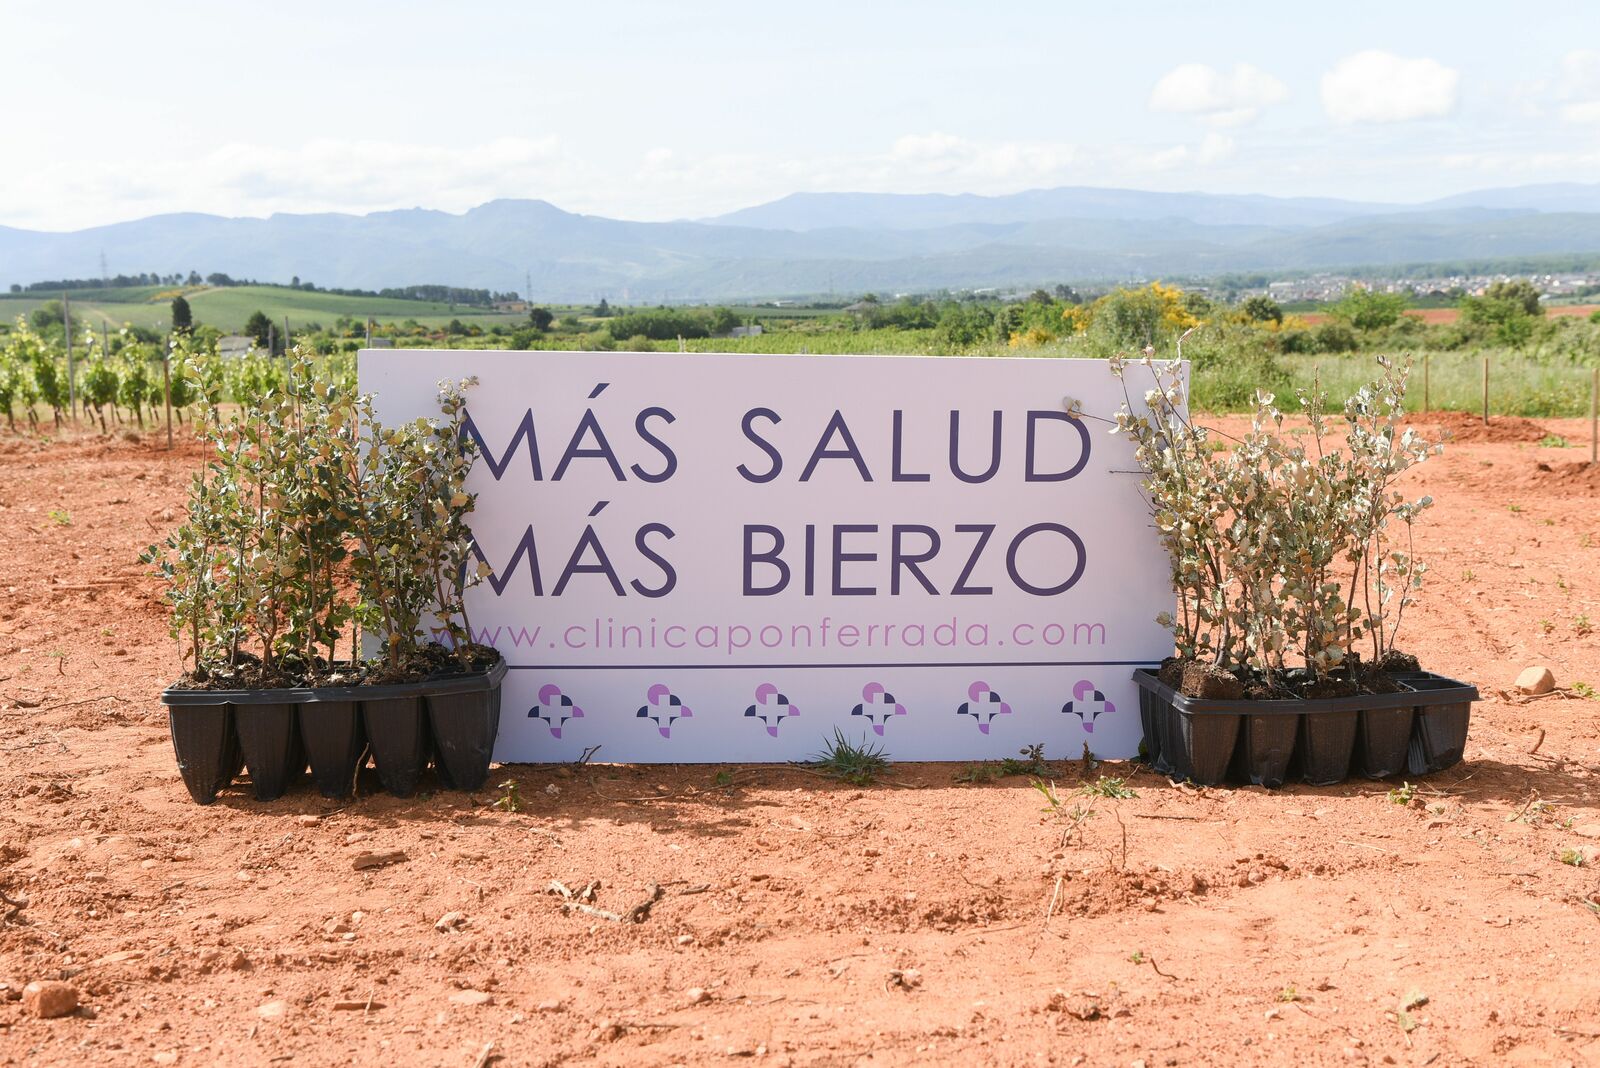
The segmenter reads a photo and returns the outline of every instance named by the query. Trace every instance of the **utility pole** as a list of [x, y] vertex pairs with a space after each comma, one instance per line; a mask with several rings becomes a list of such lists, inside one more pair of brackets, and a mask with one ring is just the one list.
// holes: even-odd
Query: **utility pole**
[[370, 349], [372, 345], [373, 318], [369, 315], [366, 320], [365, 337], [365, 343], [364, 347]]
[[76, 422], [77, 416], [75, 384], [75, 369], [73, 352], [70, 306], [67, 293], [63, 292], [62, 300], [65, 331], [65, 343], [68, 367], [69, 401], [69, 411]]

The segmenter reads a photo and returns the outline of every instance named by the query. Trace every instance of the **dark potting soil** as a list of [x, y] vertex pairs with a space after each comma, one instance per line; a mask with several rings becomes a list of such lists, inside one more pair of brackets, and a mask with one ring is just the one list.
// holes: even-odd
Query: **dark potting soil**
[[1182, 666], [1180, 692], [1192, 697], [1219, 700], [1236, 700], [1245, 698], [1244, 681], [1236, 674], [1209, 663], [1191, 661]]
[[1222, 669], [1211, 663], [1170, 658], [1163, 661], [1158, 673], [1159, 680], [1188, 697], [1211, 700], [1254, 700], [1315, 699], [1401, 692], [1405, 688], [1392, 674], [1421, 670], [1416, 657], [1392, 649], [1375, 665], [1363, 664], [1358, 657], [1351, 656], [1347, 669], [1320, 679], [1301, 668], [1265, 676], [1257, 672]]
[[494, 648], [475, 643], [453, 650], [436, 643], [428, 643], [395, 667], [382, 660], [366, 662], [330, 662], [320, 659], [309, 664], [301, 659], [280, 659], [268, 668], [255, 654], [240, 652], [236, 664], [207, 664], [184, 674], [171, 688], [187, 690], [255, 690], [304, 687], [369, 686], [403, 684], [479, 673], [490, 668], [501, 655]]
[[1297, 689], [1299, 696], [1306, 699], [1316, 699], [1355, 696], [1361, 692], [1361, 687], [1355, 679], [1335, 677], [1313, 678], [1302, 682]]
[[1374, 665], [1379, 671], [1388, 673], [1403, 672], [1413, 672], [1421, 670], [1419, 661], [1417, 657], [1399, 650], [1391, 649]]

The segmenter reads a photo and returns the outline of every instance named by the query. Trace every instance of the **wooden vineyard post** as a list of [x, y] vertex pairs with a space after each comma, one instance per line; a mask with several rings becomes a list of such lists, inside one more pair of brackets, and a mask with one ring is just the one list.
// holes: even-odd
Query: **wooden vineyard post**
[[69, 413], [75, 423], [78, 419], [75, 385], [75, 371], [72, 334], [70, 305], [67, 293], [63, 292], [62, 299], [64, 327], [64, 333], [67, 364], [69, 399]]
[[1592, 372], [1590, 418], [1591, 422], [1591, 465], [1600, 464], [1600, 368], [1596, 368]]
[[166, 347], [163, 353], [163, 388], [167, 435], [167, 450], [173, 450], [173, 425], [170, 394], [170, 360], [171, 338], [169, 334]]
[[1424, 357], [1423, 376], [1424, 389], [1423, 390], [1423, 401], [1422, 410], [1425, 415], [1430, 411], [1430, 359], [1429, 355], [1425, 353]]
[[1486, 354], [1483, 358], [1482, 389], [1482, 406], [1483, 422], [1486, 427], [1489, 423], [1489, 393], [1490, 371], [1490, 359]]

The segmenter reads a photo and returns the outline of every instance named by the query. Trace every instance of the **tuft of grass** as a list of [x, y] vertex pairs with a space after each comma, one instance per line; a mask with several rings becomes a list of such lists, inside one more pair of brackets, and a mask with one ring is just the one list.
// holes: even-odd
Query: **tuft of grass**
[[1018, 757], [1005, 757], [998, 764], [988, 763], [968, 765], [954, 777], [954, 781], [964, 783], [988, 783], [1003, 777], [1022, 775], [1043, 777], [1049, 770], [1044, 757], [1044, 743], [1040, 742], [1020, 749]]
[[1104, 797], [1110, 799], [1130, 799], [1138, 796], [1136, 791], [1126, 785], [1124, 777], [1109, 777], [1101, 775], [1092, 783], [1086, 783], [1079, 788], [1081, 792], [1088, 795]]
[[1475, 578], [1475, 572], [1469, 568], [1463, 570], [1461, 576], [1462, 581], [1471, 583]]
[[1573, 626], [1576, 634], [1580, 637], [1585, 636], [1592, 632], [1593, 628], [1592, 624], [1587, 614], [1580, 614], [1574, 620]]
[[1416, 796], [1417, 786], [1408, 782], [1403, 782], [1401, 787], [1390, 789], [1387, 793], [1388, 798], [1391, 803], [1399, 805], [1409, 805]]
[[1296, 1002], [1300, 1000], [1300, 995], [1295, 987], [1292, 985], [1284, 988], [1277, 994], [1277, 1001], [1285, 1003], [1292, 1002]]
[[1396, 1023], [1404, 1033], [1409, 1034], [1417, 1028], [1418, 1022], [1411, 1014], [1413, 1010], [1418, 1009], [1428, 1004], [1430, 999], [1427, 995], [1418, 991], [1411, 991], [1401, 1001], [1398, 1010], [1394, 1015]]
[[1559, 857], [1561, 863], [1571, 866], [1581, 868], [1587, 866], [1587, 858], [1582, 849], [1567, 847], [1560, 850]]
[[498, 789], [502, 792], [493, 804], [493, 807], [513, 814], [522, 811], [523, 802], [520, 796], [518, 782], [514, 779], [509, 779], [499, 784]]
[[1506, 505], [1509, 512], [1515, 513], [1519, 513], [1523, 511], [1522, 506], [1514, 503]]
[[1566, 439], [1556, 434], [1546, 434], [1539, 442], [1540, 447], [1553, 448], [1564, 448], [1568, 447], [1568, 443]]
[[1530, 802], [1521, 813], [1507, 819], [1507, 822], [1521, 821], [1530, 825], [1537, 825], [1548, 815], [1553, 807], [1551, 803], [1542, 799], [1538, 799]]
[[1598, 695], [1595, 687], [1584, 681], [1579, 680], [1572, 683], [1569, 688], [1569, 692], [1576, 697], [1584, 699], [1593, 699]]
[[1555, 629], [1555, 625], [1553, 621], [1549, 619], [1540, 619], [1539, 626], [1543, 634], [1547, 635], [1552, 633]]
[[1000, 764], [1000, 774], [1005, 776], [1018, 775], [1043, 776], [1047, 771], [1044, 755], [1044, 743], [1040, 742], [1019, 749], [1019, 757], [1015, 758], [1011, 757], [1003, 758]]
[[1075, 803], [1069, 810], [1057, 791], [1054, 783], [1041, 779], [1034, 779], [1031, 784], [1043, 797], [1047, 804], [1046, 811], [1064, 823], [1060, 845], [1064, 848], [1075, 834], [1081, 836], [1088, 821], [1095, 816], [1095, 811], [1090, 803]]
[[50, 520], [60, 526], [71, 526], [73, 521], [70, 512], [64, 509], [56, 508], [58, 509], [52, 509], [47, 513]]
[[731, 786], [734, 781], [734, 776], [732, 771], [724, 769], [717, 771], [713, 777], [713, 785], [719, 788]]
[[864, 736], [860, 744], [852, 743], [836, 726], [832, 739], [825, 741], [824, 749], [809, 762], [810, 766], [828, 775], [856, 785], [869, 785], [888, 770], [890, 762], [881, 745], [873, 745]]

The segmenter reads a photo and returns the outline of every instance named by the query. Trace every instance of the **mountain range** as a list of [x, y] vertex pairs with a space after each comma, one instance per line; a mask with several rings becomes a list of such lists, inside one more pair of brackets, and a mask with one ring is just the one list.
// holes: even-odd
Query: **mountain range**
[[70, 232], [46, 232], [0, 227], [0, 286], [52, 278], [98, 276], [102, 257], [112, 273], [218, 272], [272, 282], [299, 276], [327, 287], [372, 288], [430, 283], [520, 291], [546, 301], [688, 302], [805, 295], [1020, 286], [1251, 272], [1287, 272], [1600, 253], [1600, 182], [1492, 189], [1409, 205], [1330, 199], [1062, 187], [998, 196], [926, 194], [802, 193], [716, 217], [690, 221], [640, 222], [569, 213], [541, 200], [495, 200], [461, 214], [419, 209], [350, 214], [276, 214], [262, 220], [183, 212]]

